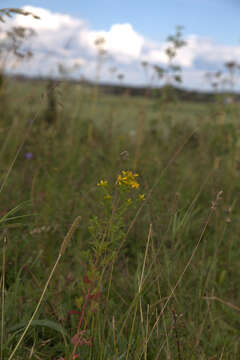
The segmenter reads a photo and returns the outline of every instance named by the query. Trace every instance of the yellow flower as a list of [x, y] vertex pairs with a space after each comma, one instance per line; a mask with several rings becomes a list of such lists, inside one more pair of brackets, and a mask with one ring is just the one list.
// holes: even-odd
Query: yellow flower
[[139, 183], [137, 181], [133, 180], [131, 180], [130, 182], [129, 180], [129, 185], [133, 188], [139, 188]]
[[104, 195], [104, 199], [109, 200], [111, 199], [111, 195], [109, 194], [105, 196]]
[[108, 185], [108, 182], [103, 180], [100, 180], [100, 182], [96, 184], [98, 185], [96, 186], [100, 186], [104, 187]]
[[133, 171], [125, 171], [123, 170], [120, 175], [118, 175], [116, 184], [120, 186], [126, 185], [132, 188], [139, 188], [139, 184], [136, 180], [136, 177], [140, 176], [136, 173], [131, 172]]
[[128, 198], [127, 201], [129, 204], [133, 201], [132, 200], [131, 198]]
[[83, 301], [83, 297], [81, 296], [77, 298], [75, 298], [75, 302], [76, 306], [80, 309], [82, 305]]
[[144, 194], [140, 194], [139, 197], [140, 200], [144, 201], [145, 199], [145, 195]]

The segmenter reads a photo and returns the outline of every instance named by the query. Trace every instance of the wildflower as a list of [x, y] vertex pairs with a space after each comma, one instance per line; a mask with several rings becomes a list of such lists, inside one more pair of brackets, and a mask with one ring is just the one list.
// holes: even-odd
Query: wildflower
[[111, 195], [110, 194], [106, 194], [108, 195], [104, 196], [104, 199], [107, 200], [111, 200]]
[[140, 176], [136, 173], [131, 172], [133, 171], [125, 171], [123, 170], [120, 175], [118, 175], [116, 184], [120, 186], [126, 185], [132, 188], [139, 188], [139, 184], [136, 180], [136, 177]]
[[97, 183], [97, 186], [105, 187], [109, 184], [107, 183], [109, 182], [102, 180], [101, 179], [99, 183]]
[[129, 204], [133, 201], [132, 200], [131, 198], [128, 198], [127, 201]]
[[139, 197], [140, 200], [144, 201], [145, 199], [145, 195], [144, 194], [140, 194]]
[[29, 160], [33, 158], [34, 157], [33, 153], [29, 152], [26, 152], [28, 153], [24, 153], [26, 154], [24, 155], [27, 160]]
[[139, 188], [139, 183], [135, 181], [130, 181], [129, 184], [132, 188]]

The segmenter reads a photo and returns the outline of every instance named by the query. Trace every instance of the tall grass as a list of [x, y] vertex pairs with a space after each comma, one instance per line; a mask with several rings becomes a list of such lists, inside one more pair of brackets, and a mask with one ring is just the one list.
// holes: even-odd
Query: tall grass
[[[43, 82], [23, 83], [8, 79], [0, 126], [1, 154], [1, 231], [7, 234], [8, 244], [1, 247], [2, 268], [1, 273], [1, 357], [8, 359], [186, 359], [238, 359], [239, 349], [239, 282], [238, 209], [239, 175], [238, 105], [179, 103], [165, 103], [163, 112], [159, 99], [106, 96], [98, 88], [98, 96], [93, 99], [87, 88], [63, 83], [56, 97], [57, 117], [53, 123], [46, 122], [47, 97], [40, 97], [48, 85]], [[73, 222], [80, 215], [81, 219], [63, 258], [61, 241]], [[15, 102], [9, 105], [14, 96]]]

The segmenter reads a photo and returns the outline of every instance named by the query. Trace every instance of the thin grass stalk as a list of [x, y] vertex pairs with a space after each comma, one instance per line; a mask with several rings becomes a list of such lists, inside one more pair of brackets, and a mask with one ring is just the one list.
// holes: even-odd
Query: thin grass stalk
[[6, 174], [0, 187], [0, 195], [2, 191], [6, 184], [10, 174], [20, 153], [27, 139], [31, 129], [33, 125], [40, 113], [40, 109], [39, 112], [36, 113], [33, 119], [26, 130], [26, 131], [20, 144], [18, 148], [12, 161], [9, 166]]
[[161, 178], [184, 148], [185, 146], [198, 129], [197, 127], [196, 129], [192, 130], [194, 131], [190, 134], [191, 135], [186, 137], [186, 139], [183, 143], [176, 151], [170, 159], [167, 164], [162, 170], [158, 178], [153, 185], [149, 191], [146, 197], [146, 201], [142, 203], [136, 212], [135, 216], [131, 222], [129, 226], [125, 236], [122, 241], [117, 251], [117, 255], [119, 253], [126, 241], [128, 235], [132, 229], [140, 213], [145, 205], [151, 197], [154, 190], [157, 186], [159, 183]]
[[135, 306], [134, 313], [131, 330], [129, 339], [127, 352], [126, 356], [126, 360], [128, 360], [130, 349], [131, 344], [134, 330], [136, 318], [137, 311], [138, 305], [138, 299], [140, 299], [140, 295], [142, 290], [143, 279], [145, 268], [147, 255], [148, 253], [149, 243], [151, 238], [152, 232], [152, 224], [150, 224], [147, 242], [145, 252], [141, 275], [139, 284], [138, 293], [139, 296], [138, 296]]
[[148, 345], [147, 340], [148, 336], [149, 324], [149, 311], [150, 307], [148, 303], [147, 308], [147, 314], [146, 318], [147, 316], [146, 327], [146, 333], [144, 341], [144, 360], [147, 360]]
[[134, 163], [134, 170], [138, 169], [137, 168], [140, 156], [142, 143], [143, 139], [143, 131], [144, 123], [145, 113], [143, 109], [142, 109], [139, 115], [138, 123], [137, 134], [137, 140], [135, 156]]
[[112, 284], [113, 273], [113, 269], [114, 263], [112, 263], [111, 266], [110, 274], [110, 278], [108, 282], [108, 286], [106, 300], [105, 305], [104, 318], [103, 333], [104, 335], [107, 319], [107, 312], [109, 300], [111, 286]]
[[178, 332], [177, 323], [177, 315], [174, 309], [172, 311], [174, 322], [174, 329], [176, 341], [177, 346], [178, 360], [182, 360], [181, 352], [180, 341]]
[[148, 253], [149, 245], [152, 234], [152, 224], [150, 224], [148, 236], [146, 248], [145, 252], [143, 265], [142, 270], [139, 286], [139, 293], [140, 293], [142, 289], [143, 279], [145, 268], [147, 255]]
[[205, 296], [204, 295], [203, 299], [208, 300], [210, 300], [217, 301], [238, 312], [240, 312], [240, 307], [237, 306], [229, 302], [225, 301], [218, 297], [214, 296], [209, 297]]
[[[78, 324], [77, 331], [76, 336], [77, 334], [78, 340], [79, 340], [80, 332], [81, 334], [81, 329], [85, 314], [86, 309], [89, 302], [90, 289], [88, 289], [88, 292], [85, 298], [81, 311], [80, 318]], [[74, 344], [74, 347], [72, 353], [72, 357], [73, 359], [76, 353], [77, 349], [77, 348], [79, 345], [79, 341], [76, 341]]]
[[[149, 341], [155, 328], [157, 325], [171, 298], [175, 295], [175, 291], [181, 282], [195, 255], [203, 238], [209, 223], [212, 217], [212, 216], [216, 209], [216, 207], [220, 199], [223, 192], [219, 191], [216, 197], [216, 200], [212, 202], [212, 205], [209, 211], [207, 218], [204, 223], [202, 231], [198, 240], [187, 263], [184, 268], [176, 283], [166, 301], [155, 323], [154, 324], [147, 340], [147, 342]], [[142, 352], [141, 357], [143, 354]]]
[[225, 347], [225, 346], [224, 344], [223, 350], [219, 359], [220, 360], [224, 359], [223, 358]]
[[11, 354], [8, 360], [12, 360], [17, 350], [22, 342], [38, 311], [42, 302], [46, 292], [49, 284], [58, 265], [60, 260], [64, 253], [68, 244], [72, 237], [81, 219], [81, 217], [80, 216], [75, 219], [68, 232], [63, 241], [56, 261], [53, 267], [47, 280], [37, 305], [26, 327], [17, 344]]
[[5, 235], [3, 242], [4, 242], [3, 245], [2, 264], [2, 282], [1, 301], [1, 346], [0, 359], [3, 360], [3, 352], [4, 334], [4, 320], [5, 302], [5, 281], [6, 263], [6, 253], [7, 239]]
[[[129, 317], [130, 317], [131, 312], [134, 308], [135, 304], [138, 300], [139, 298], [139, 302], [140, 304], [141, 297], [141, 293], [137, 292], [137, 293], [131, 303], [128, 309], [124, 315], [123, 314], [123, 319], [124, 319], [120, 330], [119, 331], [119, 338], [122, 334], [124, 329]], [[147, 277], [146, 277], [145, 281], [146, 283], [148, 279], [150, 281], [150, 272], [149, 270], [149, 276]], [[155, 283], [156, 280], [152, 282]], [[160, 278], [160, 275], [159, 276]]]
[[[91, 334], [94, 334], [95, 325], [96, 321], [95, 317], [93, 316], [91, 320]], [[94, 347], [90, 346], [88, 359], [90, 359], [88, 360], [92, 359], [93, 353], [93, 348]]]
[[[167, 349], [166, 351], [167, 355], [167, 360], [170, 358], [169, 344], [168, 337], [167, 329], [166, 324], [165, 314], [163, 312], [163, 326], [166, 339], [166, 343]], [[153, 241], [152, 244], [152, 250], [154, 265], [156, 276], [158, 275], [157, 258], [156, 252]], [[161, 294], [161, 290], [159, 280], [158, 278], [157, 283], [158, 293], [160, 300], [160, 304], [162, 308], [163, 303]], [[156, 320], [158, 317], [157, 306], [156, 309]], [[158, 326], [157, 329], [157, 338], [159, 335]]]
[[112, 320], [113, 336], [113, 340], [114, 350], [116, 355], [118, 354], [116, 340], [116, 333], [115, 318], [113, 314]]
[[14, 122], [13, 120], [13, 122], [9, 130], [8, 129], [8, 134], [7, 134], [3, 144], [2, 145], [0, 152], [0, 158], [1, 158], [5, 150], [9, 140], [12, 134], [14, 127], [15, 129], [16, 122], [16, 118]]
[[28, 360], [31, 359], [34, 353], [34, 351], [35, 341], [33, 345], [32, 345], [28, 359]]
[[130, 348], [132, 341], [134, 330], [136, 318], [137, 312], [137, 303], [136, 303], [134, 311], [134, 314], [131, 328], [128, 344], [127, 352], [126, 356], [126, 360], [128, 360], [129, 356]]

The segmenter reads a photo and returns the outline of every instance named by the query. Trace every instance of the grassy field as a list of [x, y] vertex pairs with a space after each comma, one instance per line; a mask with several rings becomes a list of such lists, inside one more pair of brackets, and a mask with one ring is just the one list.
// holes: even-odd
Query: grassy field
[[240, 124], [240, 104], [223, 105], [219, 103], [202, 104], [174, 102], [166, 104], [156, 98], [103, 95], [98, 88], [91, 89], [65, 83], [61, 84], [52, 91], [44, 82], [19, 82], [9, 79], [0, 95], [1, 116], [0, 120], [1, 202], [0, 212], [1, 238], [1, 359], [53, 359], [132, 360], [239, 359], [240, 299], [239, 285], [240, 271], [239, 262]]

